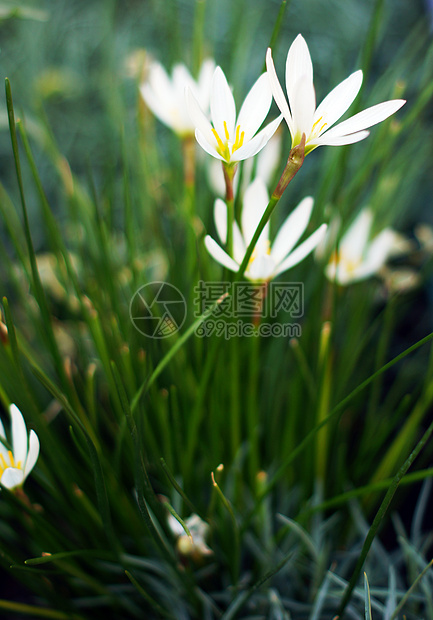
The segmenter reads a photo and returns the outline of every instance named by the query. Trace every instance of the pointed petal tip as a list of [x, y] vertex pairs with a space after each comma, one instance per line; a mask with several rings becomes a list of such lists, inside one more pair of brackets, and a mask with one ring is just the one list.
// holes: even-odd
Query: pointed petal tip
[[13, 403], [12, 402], [9, 406], [9, 411], [11, 416], [16, 415], [23, 417], [21, 412], [17, 406]]

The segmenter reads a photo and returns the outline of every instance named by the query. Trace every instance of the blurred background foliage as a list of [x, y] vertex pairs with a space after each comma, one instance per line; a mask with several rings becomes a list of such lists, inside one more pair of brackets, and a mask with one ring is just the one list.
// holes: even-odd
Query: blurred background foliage
[[[11, 80], [17, 112], [25, 115], [29, 132], [42, 139], [38, 127], [43, 109], [62, 152], [76, 174], [85, 176], [90, 163], [97, 182], [102, 183], [107, 171], [119, 169], [122, 135], [130, 136], [137, 132], [137, 83], [129, 77], [131, 66], [127, 59], [138, 49], [144, 49], [168, 68], [180, 60], [192, 67], [194, 42], [194, 16], [201, 2], [176, 0], [86, 0], [36, 0], [25, 4], [2, 2], [0, 8], [0, 66], [2, 74]], [[351, 0], [306, 0], [289, 2], [274, 55], [275, 61], [281, 72], [288, 46], [299, 31], [308, 42], [314, 63], [318, 101], [338, 82], [363, 64], [363, 43], [370, 31], [375, 8], [380, 6], [374, 51], [371, 55], [371, 68], [364, 83], [363, 92], [369, 92], [369, 101], [380, 101], [383, 91], [388, 97], [396, 66], [404, 94], [408, 99], [425, 78], [420, 72], [429, 34], [427, 10], [422, 0], [388, 0], [384, 2]], [[280, 0], [208, 0], [205, 6], [202, 38], [205, 55], [213, 56], [235, 86], [235, 98], [240, 102], [263, 67], [265, 49], [269, 43], [280, 4]], [[17, 191], [12, 173], [9, 142], [5, 133], [0, 145], [0, 160], [3, 181], [8, 190]], [[425, 176], [415, 195], [410, 196], [412, 207], [405, 212], [407, 217], [422, 210], [431, 193], [430, 179]], [[57, 184], [49, 163], [42, 161], [41, 177], [49, 197], [54, 194], [60, 212], [61, 199], [56, 190]], [[156, 138], [164, 148], [173, 151], [176, 138], [157, 123]], [[424, 171], [424, 161], [431, 159], [431, 142], [420, 158], [416, 151], [409, 155], [407, 166], [416, 155], [418, 167]], [[313, 180], [317, 171], [317, 157], [310, 157], [303, 170]], [[36, 245], [43, 245], [42, 233], [32, 221]], [[327, 149], [326, 156], [330, 165], [334, 164], [334, 149]], [[7, 130], [4, 102], [0, 119], [3, 130]], [[404, 83], [410, 81], [412, 91], [407, 92]], [[427, 208], [424, 216], [431, 218]]]

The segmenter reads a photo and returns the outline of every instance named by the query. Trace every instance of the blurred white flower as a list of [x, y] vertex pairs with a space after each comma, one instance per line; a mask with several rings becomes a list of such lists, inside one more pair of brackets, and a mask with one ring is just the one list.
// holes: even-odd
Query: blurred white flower
[[199, 102], [205, 114], [209, 114], [209, 106], [211, 82], [215, 67], [214, 61], [210, 59], [204, 61], [201, 67], [197, 81], [195, 81], [186, 67], [182, 64], [174, 65], [171, 78], [159, 62], [155, 61], [150, 63], [147, 78], [140, 87], [140, 92], [145, 102], [156, 117], [182, 137], [194, 135], [195, 125], [191, 120], [187, 108], [185, 94], [187, 87], [191, 91]]
[[385, 265], [380, 271], [380, 276], [385, 286], [387, 292], [393, 294], [397, 293], [402, 294], [406, 293], [420, 286], [422, 279], [420, 273], [416, 270], [410, 267], [392, 268]]
[[195, 559], [200, 559], [204, 556], [213, 554], [213, 552], [208, 546], [205, 541], [207, 535], [209, 530], [209, 525], [196, 514], [193, 514], [185, 520], [185, 524], [191, 534], [191, 538], [187, 535], [184, 529], [174, 516], [170, 514], [168, 517], [168, 524], [173, 534], [178, 537], [177, 544], [177, 548], [180, 554], [186, 556], [191, 556]]
[[282, 116], [278, 117], [263, 129], [258, 132], [269, 111], [272, 101], [272, 94], [266, 74], [261, 75], [248, 93], [237, 117], [235, 102], [226, 78], [221, 68], [217, 67], [214, 73], [211, 86], [210, 103], [212, 125], [191, 88], [187, 90], [187, 100], [190, 116], [196, 128], [195, 135], [200, 146], [209, 154], [227, 164], [232, 164], [256, 155], [266, 144], [273, 134], [282, 120]]
[[[23, 417], [19, 409], [12, 403], [9, 408], [12, 425], [12, 450], [8, 450], [6, 446], [0, 442], [0, 483], [9, 489], [21, 487], [29, 473], [33, 468], [38, 458], [40, 445], [39, 440], [35, 432], [31, 430], [28, 436], [26, 425]], [[0, 439], [6, 441], [6, 436], [2, 422], [0, 420]]]
[[389, 258], [407, 251], [408, 247], [401, 235], [389, 228], [385, 229], [370, 241], [370, 235], [373, 219], [372, 212], [368, 209], [363, 209], [339, 242], [337, 250], [333, 253], [325, 271], [326, 276], [332, 281], [336, 281], [339, 285], [347, 285], [370, 277], [378, 273]]
[[[269, 221], [266, 225], [258, 240], [245, 272], [245, 277], [253, 281], [268, 281], [302, 261], [316, 246], [324, 236], [326, 229], [325, 223], [295, 249], [293, 249], [306, 229], [309, 222], [313, 206], [313, 200], [310, 196], [303, 200], [286, 219], [279, 230], [271, 247], [269, 239]], [[205, 238], [205, 246], [214, 259], [231, 271], [238, 271], [248, 247], [269, 202], [268, 192], [262, 179], [257, 178], [247, 189], [244, 195], [241, 230], [235, 220], [233, 224], [233, 258], [227, 254], [217, 242], [208, 234]], [[220, 199], [216, 199], [214, 209], [214, 217], [218, 235], [223, 245], [227, 242], [227, 205]]]
[[358, 93], [362, 83], [363, 75], [361, 70], [355, 72], [333, 89], [316, 109], [316, 97], [313, 82], [313, 67], [308, 47], [303, 37], [299, 33], [289, 49], [286, 62], [286, 86], [288, 98], [288, 103], [276, 74], [270, 47], [267, 51], [266, 65], [274, 98], [288, 125], [292, 138], [292, 147], [299, 144], [304, 132], [306, 136], [305, 155], [320, 145], [330, 145], [334, 146], [350, 144], [366, 138], [369, 134], [366, 129], [386, 119], [404, 105], [405, 101], [400, 99], [388, 101], [375, 105], [332, 127], [351, 105]]

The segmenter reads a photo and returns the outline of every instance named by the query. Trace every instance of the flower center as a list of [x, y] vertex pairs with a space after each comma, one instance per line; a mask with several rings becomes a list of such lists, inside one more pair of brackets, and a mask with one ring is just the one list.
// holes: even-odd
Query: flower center
[[223, 160], [229, 161], [232, 154], [243, 145], [243, 143], [245, 132], [240, 130], [240, 125], [237, 125], [236, 130], [234, 143], [230, 141], [230, 135], [228, 130], [226, 121], [224, 121], [225, 140], [223, 141], [214, 128], [211, 129], [216, 139], [218, 145], [217, 150], [220, 155], [225, 159]]
[[3, 454], [0, 453], [0, 475], [9, 467], [15, 468], [17, 469], [21, 469], [21, 463], [20, 461], [16, 463], [15, 462], [13, 454], [11, 450], [8, 451], [9, 464]]
[[331, 264], [334, 264], [337, 270], [343, 269], [351, 277], [359, 267], [362, 261], [358, 260], [354, 260], [349, 258], [342, 253], [335, 252], [331, 258], [330, 261]]

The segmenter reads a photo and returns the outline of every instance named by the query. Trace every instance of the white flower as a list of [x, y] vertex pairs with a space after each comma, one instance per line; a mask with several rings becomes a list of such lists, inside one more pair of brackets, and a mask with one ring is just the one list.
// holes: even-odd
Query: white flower
[[[12, 450], [8, 450], [6, 446], [0, 442], [0, 480], [1, 484], [10, 489], [22, 486], [26, 478], [36, 463], [39, 453], [39, 440], [35, 432], [31, 430], [29, 435], [27, 435], [27, 428], [23, 417], [19, 409], [12, 403], [9, 408], [12, 424]], [[0, 439], [6, 441], [6, 436], [2, 422], [0, 420]]]
[[217, 66], [212, 81], [210, 102], [212, 125], [209, 121], [191, 89], [187, 89], [187, 100], [190, 116], [196, 128], [195, 135], [200, 146], [209, 154], [227, 164], [232, 164], [256, 155], [265, 145], [272, 136], [282, 120], [282, 115], [257, 133], [268, 113], [272, 102], [272, 94], [266, 73], [259, 77], [249, 92], [236, 119], [236, 106], [233, 96], [222, 69]]
[[[313, 206], [313, 201], [312, 197], [307, 197], [299, 204], [283, 223], [271, 247], [269, 239], [269, 221], [265, 227], [259, 238], [245, 272], [245, 277], [253, 281], [266, 281], [271, 279], [302, 261], [319, 243], [326, 231], [325, 223], [295, 249], [293, 249], [308, 225]], [[213, 238], [208, 235], [205, 239], [206, 248], [215, 260], [230, 270], [235, 272], [239, 270], [241, 263], [269, 201], [267, 190], [262, 180], [258, 177], [246, 190], [243, 203], [241, 230], [236, 222], [233, 223], [233, 258], [229, 256]], [[226, 244], [227, 234], [227, 205], [220, 199], [216, 199], [214, 209], [214, 215], [217, 231], [222, 243]]]
[[177, 548], [180, 554], [186, 556], [191, 556], [196, 559], [200, 559], [204, 556], [213, 554], [213, 552], [208, 546], [205, 541], [209, 530], [209, 525], [194, 513], [185, 520], [185, 524], [190, 532], [191, 537], [187, 536], [184, 529], [174, 516], [170, 514], [168, 518], [168, 524], [173, 534], [178, 537], [177, 544]]
[[286, 86], [288, 97], [288, 104], [279, 82], [273, 62], [270, 47], [267, 51], [266, 64], [274, 98], [288, 125], [292, 138], [292, 146], [298, 145], [304, 132], [306, 136], [305, 154], [322, 145], [345, 145], [360, 141], [370, 134], [366, 129], [386, 119], [404, 105], [405, 100], [392, 100], [375, 105], [332, 127], [351, 105], [358, 93], [362, 83], [363, 75], [361, 70], [355, 72], [333, 89], [316, 109], [316, 99], [313, 81], [313, 67], [307, 44], [302, 36], [298, 35], [288, 51], [286, 63]]
[[336, 281], [339, 285], [347, 285], [370, 277], [378, 273], [390, 257], [406, 251], [407, 246], [402, 241], [402, 236], [389, 228], [385, 229], [370, 241], [370, 233], [373, 220], [372, 212], [368, 209], [364, 209], [354, 221], [340, 241], [337, 251], [333, 253], [325, 271], [326, 276], [332, 281]]
[[200, 103], [205, 113], [209, 113], [209, 102], [211, 82], [215, 67], [214, 61], [209, 59], [204, 61], [201, 67], [197, 81], [193, 79], [187, 68], [182, 64], [174, 65], [171, 79], [161, 64], [155, 61], [151, 63], [147, 79], [140, 87], [140, 92], [149, 109], [165, 124], [181, 136], [194, 135], [195, 126], [188, 113], [185, 96], [185, 91], [188, 87]]
[[[243, 166], [241, 186], [238, 193], [239, 175], [235, 176], [233, 182], [234, 194], [242, 196], [249, 185], [255, 177], [260, 177], [268, 188], [274, 180], [274, 176], [278, 167], [281, 162], [282, 142], [282, 132], [278, 129], [270, 139], [264, 148], [259, 152], [255, 158], [250, 158], [244, 162]], [[213, 158], [208, 160], [207, 171], [209, 184], [213, 192], [219, 196], [224, 197], [226, 192], [226, 186], [220, 160]]]

